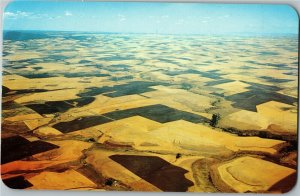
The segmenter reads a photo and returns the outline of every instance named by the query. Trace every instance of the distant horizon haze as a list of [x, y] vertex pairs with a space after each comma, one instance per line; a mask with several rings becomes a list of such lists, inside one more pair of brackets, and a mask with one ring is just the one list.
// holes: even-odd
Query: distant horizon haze
[[140, 32], [142, 33], [130, 32], [115, 32], [95, 31], [86, 31], [62, 30], [46, 30], [48, 29], [42, 30], [35, 30], [37, 29], [27, 30], [12, 29], [10, 30], [3, 30], [4, 34], [10, 32], [39, 33], [67, 33], [88, 34], [103, 34], [126, 35], [126, 36], [133, 35], [150, 35], [148, 36], [154, 35], [159, 36], [159, 35], [163, 36], [167, 35], [172, 36], [220, 36], [218, 37], [226, 36], [230, 36], [228, 37], [234, 36], [249, 37], [254, 36], [252, 37], [267, 36], [273, 37], [282, 36], [297, 36], [298, 38], [299, 33], [227, 33], [219, 34], [221, 33], [216, 34], [212, 33], [205, 33], [199, 34], [201, 33], [190, 34], [176, 33], [178, 34], [172, 33], [146, 33]]

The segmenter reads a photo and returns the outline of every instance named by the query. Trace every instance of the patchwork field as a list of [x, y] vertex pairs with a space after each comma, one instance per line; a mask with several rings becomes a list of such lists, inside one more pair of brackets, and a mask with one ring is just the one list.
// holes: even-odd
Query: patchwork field
[[19, 189], [45, 189], [119, 191], [239, 192], [265, 192], [278, 193], [290, 191], [296, 182], [297, 167], [298, 79], [298, 37], [199, 36], [164, 35], [140, 34], [102, 34], [67, 32], [41, 32], [11, 31], [4, 33], [3, 58], [1, 145], [1, 176], [6, 186]]

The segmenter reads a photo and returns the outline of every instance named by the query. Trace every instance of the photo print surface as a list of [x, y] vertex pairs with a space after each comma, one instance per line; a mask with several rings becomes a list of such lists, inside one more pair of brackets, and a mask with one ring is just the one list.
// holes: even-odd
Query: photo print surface
[[2, 96], [1, 141], [1, 178], [8, 187], [16, 189], [55, 190], [177, 192], [195, 192], [282, 193], [290, 191], [295, 186], [297, 173], [298, 73], [298, 39], [299, 19], [295, 10], [287, 5], [249, 4], [156, 3], [142, 2], [82, 2], [16, 1], [8, 4], [3, 13]]

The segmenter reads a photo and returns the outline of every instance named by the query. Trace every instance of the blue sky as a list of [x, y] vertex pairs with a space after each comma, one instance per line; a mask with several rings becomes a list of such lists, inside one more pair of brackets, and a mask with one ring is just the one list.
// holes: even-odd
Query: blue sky
[[296, 12], [293, 8], [286, 5], [241, 5], [219, 4], [176, 3], [124, 3], [112, 2], [108, 3], [92, 2], [51, 2], [35, 1], [31, 2], [18, 1], [10, 3], [5, 9], [4, 14], [4, 30], [49, 30], [72, 31], [90, 31], [109, 32], [132, 33], [151, 33], [174, 34], [275, 34], [298, 34], [298, 16]]

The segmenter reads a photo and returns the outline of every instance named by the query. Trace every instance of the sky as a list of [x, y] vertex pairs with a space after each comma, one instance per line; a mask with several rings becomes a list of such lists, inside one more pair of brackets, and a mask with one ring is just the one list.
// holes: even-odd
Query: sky
[[299, 28], [299, 19], [295, 10], [291, 7], [287, 5], [264, 5], [254, 4], [250, 5], [226, 4], [175, 3], [108, 2], [74, 2], [17, 1], [9, 3], [4, 12], [4, 30], [42, 30], [65, 31], [107, 32], [128, 33], [149, 33], [172, 34], [298, 34]]

